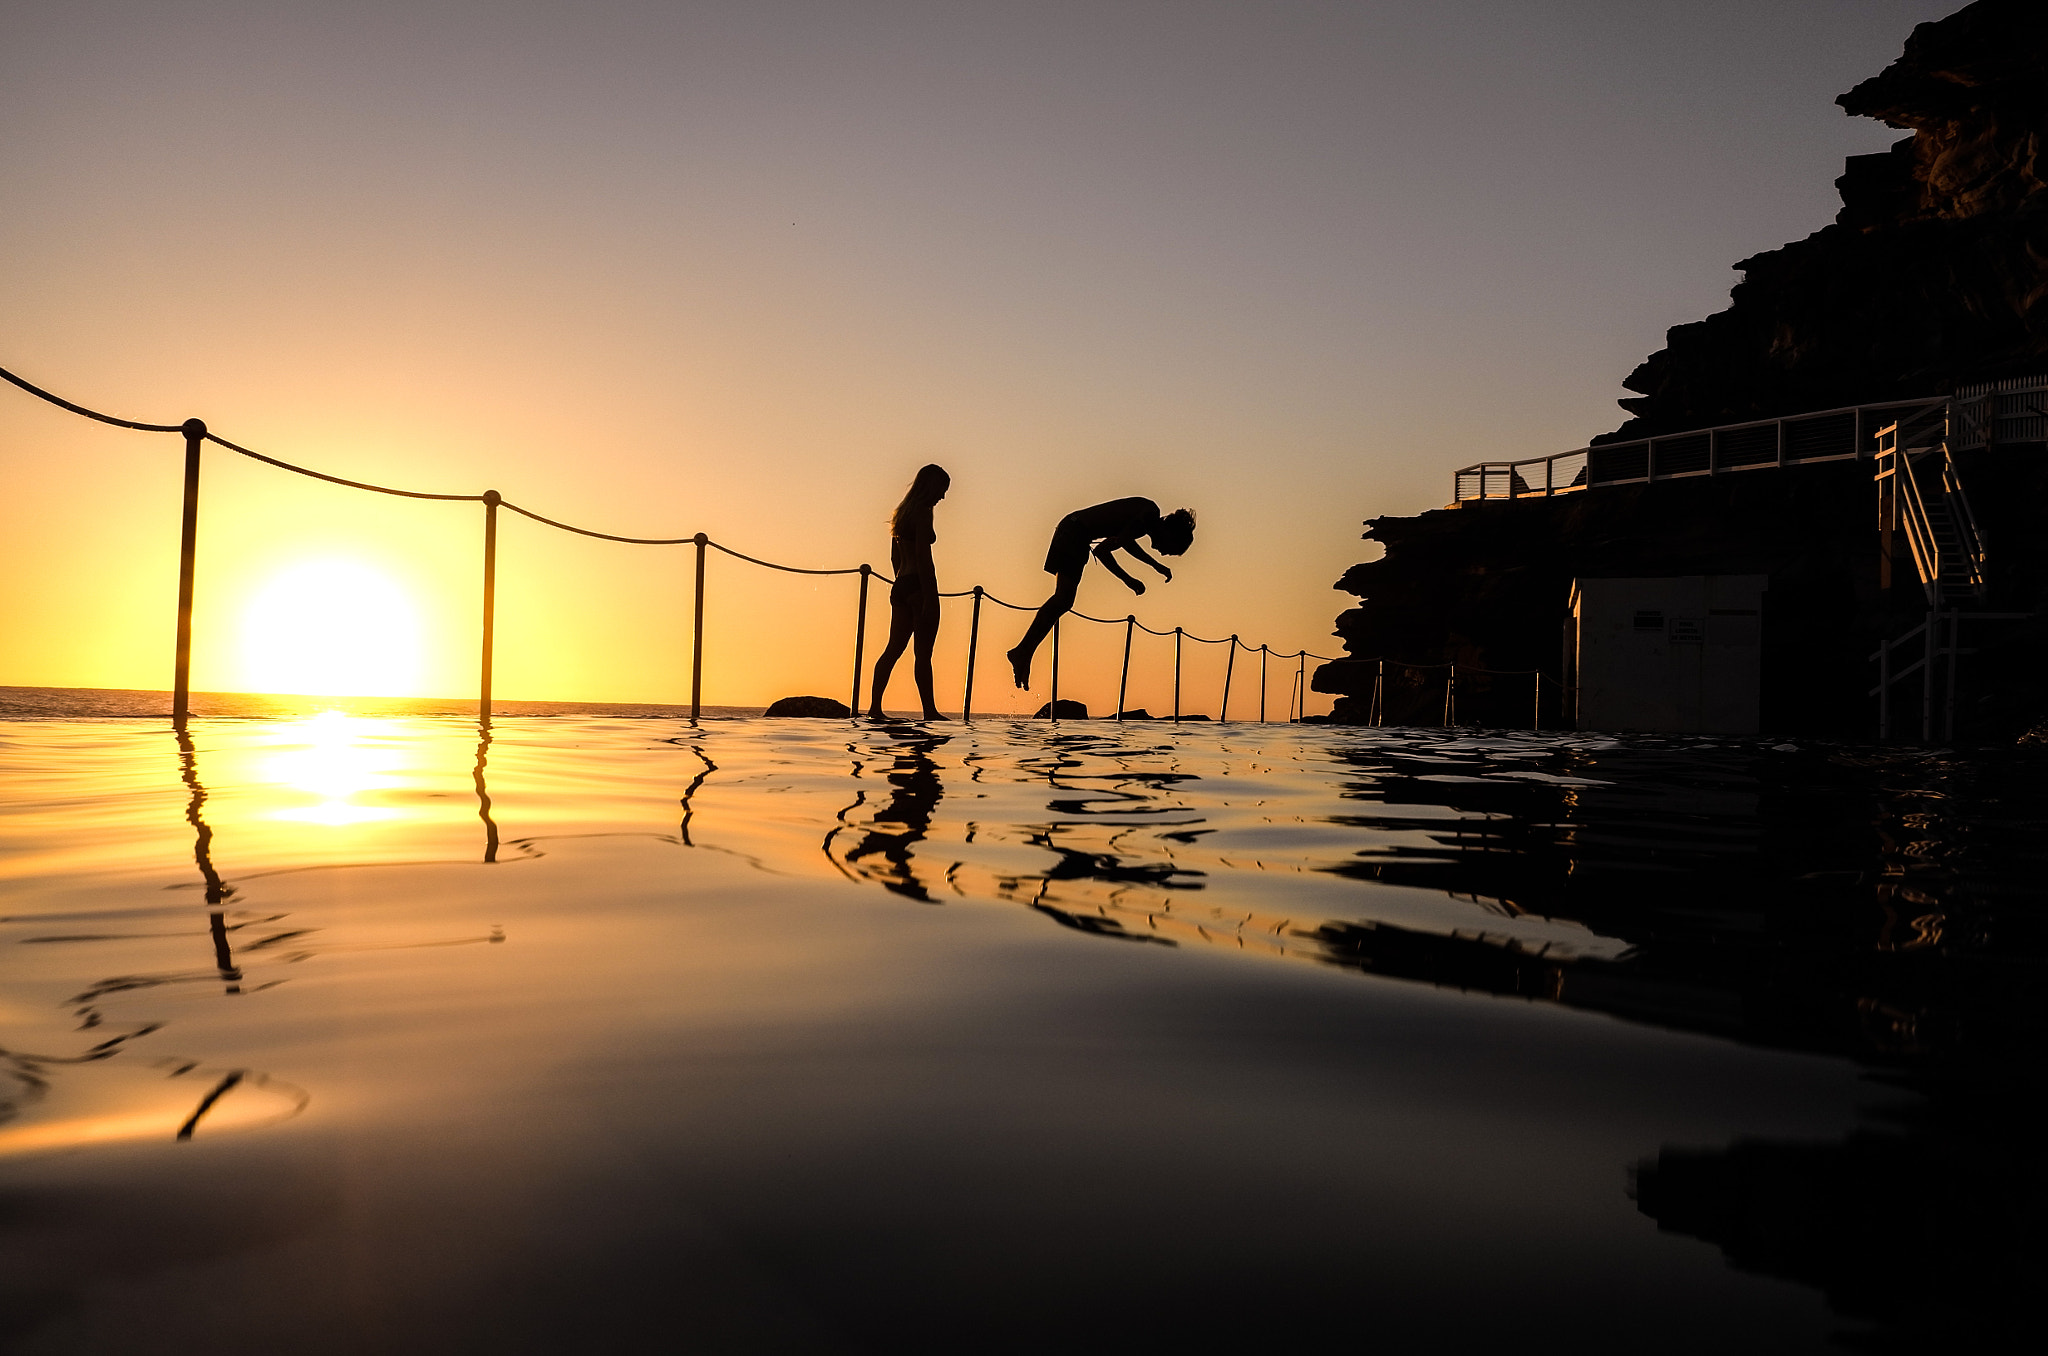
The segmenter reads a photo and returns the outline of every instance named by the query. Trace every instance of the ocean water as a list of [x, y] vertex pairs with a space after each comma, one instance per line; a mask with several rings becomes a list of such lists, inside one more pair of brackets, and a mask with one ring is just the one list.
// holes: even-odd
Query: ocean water
[[0, 720], [0, 1347], [34, 1353], [983, 1351], [1504, 1347], [1684, 1351], [2000, 1346], [2028, 1329], [2042, 1292], [2045, 1178], [2033, 1101], [2041, 1071], [2047, 802], [2029, 761], [1739, 741], [1292, 726], [553, 717], [497, 721], [337, 712], [231, 720]]

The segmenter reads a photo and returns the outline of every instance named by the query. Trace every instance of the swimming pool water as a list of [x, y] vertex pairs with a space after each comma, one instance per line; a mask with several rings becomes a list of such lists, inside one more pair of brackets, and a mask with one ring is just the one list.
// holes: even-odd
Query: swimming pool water
[[0, 722], [0, 1337], [26, 1352], [1143, 1350], [1228, 1343], [1281, 1351], [1328, 1339], [1396, 1351], [1553, 1342], [1583, 1350], [1815, 1350], [1831, 1341], [2000, 1340], [2039, 1294], [2044, 1171], [2028, 1108], [2042, 1044], [2041, 804], [2029, 763], [1753, 742], [1246, 725], [512, 719], [495, 724], [335, 715], [193, 722], [188, 740], [145, 720]]

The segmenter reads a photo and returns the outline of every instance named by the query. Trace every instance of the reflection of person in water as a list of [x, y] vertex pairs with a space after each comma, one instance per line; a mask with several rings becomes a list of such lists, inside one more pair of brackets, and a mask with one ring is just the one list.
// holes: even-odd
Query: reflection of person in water
[[1163, 515], [1151, 499], [1133, 497], [1111, 501], [1070, 513], [1057, 524], [1043, 568], [1057, 578], [1054, 594], [1041, 606], [1020, 643], [1008, 653], [1018, 688], [1028, 688], [1033, 655], [1060, 616], [1072, 608], [1090, 552], [1137, 595], [1145, 593], [1145, 586], [1126, 571], [1114, 557], [1120, 549], [1170, 581], [1173, 574], [1138, 545], [1138, 538], [1149, 536], [1154, 547], [1167, 555], [1180, 556], [1190, 547], [1195, 526], [1195, 515], [1185, 508]]
[[[895, 893], [925, 902], [934, 902], [913, 868], [912, 847], [927, 835], [935, 808], [944, 795], [937, 764], [929, 755], [946, 741], [940, 736], [927, 736], [906, 742], [899, 749], [887, 777], [891, 790], [891, 801], [873, 816], [860, 844], [847, 852], [843, 861]], [[880, 855], [883, 864], [859, 865], [862, 857]]]
[[931, 657], [940, 619], [940, 600], [931, 548], [935, 540], [933, 509], [949, 490], [951, 478], [943, 468], [930, 463], [920, 469], [891, 519], [891, 569], [895, 579], [890, 592], [891, 622], [889, 638], [874, 666], [869, 717], [881, 719], [883, 697], [894, 666], [907, 644], [914, 640], [914, 676], [926, 721], [943, 719], [935, 703]]

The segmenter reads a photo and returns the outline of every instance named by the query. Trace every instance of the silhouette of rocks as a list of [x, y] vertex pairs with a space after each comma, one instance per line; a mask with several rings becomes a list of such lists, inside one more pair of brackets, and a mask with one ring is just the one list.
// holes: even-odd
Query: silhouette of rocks
[[1835, 223], [1798, 242], [1743, 260], [1729, 309], [1668, 331], [1666, 348], [1648, 358], [1622, 384], [1640, 396], [1618, 402], [1635, 416], [1602, 442], [1838, 406], [1945, 393], [1957, 384], [2032, 373], [2048, 365], [2048, 7], [2035, 0], [1980, 0], [1955, 14], [1915, 28], [1899, 60], [1836, 100], [1846, 111], [1913, 132], [1884, 153], [1851, 157], [1836, 184], [1844, 203]]
[[1056, 702], [1050, 702], [1042, 706], [1034, 714], [1034, 718], [1079, 719], [1089, 719], [1089, 712], [1086, 704], [1076, 701], [1063, 699]]
[[847, 718], [852, 714], [846, 705], [830, 698], [811, 695], [782, 697], [770, 705], [764, 714], [769, 717]]
[[1152, 720], [1156, 718], [1151, 715], [1147, 709], [1139, 708], [1120, 711], [1112, 718], [1122, 720]]
[[[1944, 394], [1956, 385], [2048, 371], [2048, 4], [1983, 0], [1914, 30], [1899, 61], [1839, 98], [1845, 110], [1913, 131], [1886, 153], [1848, 159], [1837, 221], [1803, 240], [1744, 261], [1728, 310], [1670, 331], [1667, 345], [1628, 376], [1630, 421], [1597, 443], [1848, 405]], [[1458, 666], [1458, 723], [1527, 727], [1535, 710], [1530, 677], [1481, 675], [1476, 669], [1541, 670], [1551, 679], [1543, 723], [1561, 726], [1562, 624], [1572, 577], [1766, 573], [1763, 717], [1765, 730], [1862, 738], [1871, 734], [1869, 652], [1925, 615], [1910, 564], [1888, 598], [1876, 589], [1878, 540], [1870, 465], [1855, 461], [1596, 490], [1548, 499], [1479, 503], [1368, 522], [1364, 537], [1385, 546], [1383, 558], [1352, 567], [1334, 586], [1361, 599], [1335, 623], [1348, 657], [1317, 669], [1311, 687], [1338, 696], [1333, 721], [1368, 720], [1379, 659]], [[2048, 484], [2041, 447], [2008, 444], [1963, 454], [1961, 467], [1976, 509], [1993, 554], [1987, 610], [2037, 613], [2048, 607]], [[2048, 714], [2048, 625], [2029, 623], [1973, 631], [1973, 696], [1957, 727], [1979, 737], [2011, 737]], [[1446, 670], [1389, 668], [1382, 698], [1385, 724], [1438, 724], [1444, 719]]]

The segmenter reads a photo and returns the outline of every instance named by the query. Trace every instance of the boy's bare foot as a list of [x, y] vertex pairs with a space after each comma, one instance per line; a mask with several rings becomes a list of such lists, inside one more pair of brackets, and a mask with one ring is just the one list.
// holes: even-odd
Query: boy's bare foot
[[927, 722], [944, 721], [949, 718], [936, 711], [928, 711], [923, 715], [923, 720]]
[[1006, 655], [1012, 666], [1016, 686], [1020, 689], [1030, 689], [1030, 657], [1013, 648]]

